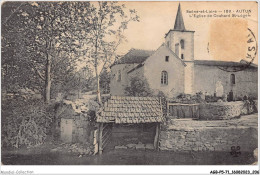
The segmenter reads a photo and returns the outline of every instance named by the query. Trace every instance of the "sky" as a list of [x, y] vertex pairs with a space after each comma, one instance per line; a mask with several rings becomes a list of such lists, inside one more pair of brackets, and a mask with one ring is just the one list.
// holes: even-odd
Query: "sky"
[[[212, 60], [235, 61], [239, 61], [246, 56], [247, 42], [247, 38], [248, 32], [247, 28], [250, 28], [258, 39], [257, 26], [258, 19], [257, 14], [257, 2], [235, 2], [180, 2], [186, 30], [190, 30], [195, 31], [194, 36], [194, 47], [195, 59], [200, 60]], [[179, 2], [174, 2], [169, 1], [165, 2], [119, 2], [125, 4], [128, 9], [136, 9], [138, 14], [140, 17], [140, 22], [133, 22], [129, 24], [128, 28], [125, 32], [125, 35], [128, 41], [121, 44], [116, 52], [120, 54], [125, 54], [132, 48], [150, 50], [156, 50], [164, 41], [165, 34], [171, 29], [173, 29], [178, 6]], [[200, 18], [190, 17], [191, 13], [187, 13], [187, 11], [206, 10], [214, 10], [219, 11], [218, 15], [225, 14], [223, 10], [231, 10], [231, 14], [242, 15], [248, 14], [246, 10], [250, 10], [250, 17], [243, 18], [239, 17], [227, 18], [229, 17], [208, 17]], [[254, 58], [254, 63], [258, 63], [257, 58]]]

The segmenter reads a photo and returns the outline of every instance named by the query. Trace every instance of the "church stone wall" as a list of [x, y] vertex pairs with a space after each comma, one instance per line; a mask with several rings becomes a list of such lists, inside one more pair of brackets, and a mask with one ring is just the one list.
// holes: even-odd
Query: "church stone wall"
[[[111, 95], [122, 96], [124, 96], [124, 89], [128, 86], [129, 82], [129, 78], [127, 72], [134, 68], [134, 67], [139, 64], [118, 64], [111, 67], [111, 74], [110, 91]], [[118, 80], [119, 70], [121, 73], [121, 79], [119, 82]]]
[[[194, 83], [194, 92], [207, 92], [208, 95], [214, 95], [214, 92], [216, 92], [217, 86], [219, 90], [219, 86], [223, 86], [223, 94], [229, 95], [228, 94], [232, 89], [235, 99], [240, 98], [241, 98], [246, 95], [257, 98], [258, 91], [257, 93], [258, 86], [257, 88], [258, 83], [257, 70], [257, 69], [248, 68], [242, 71], [234, 72], [230, 72], [224, 71], [215, 66], [198, 65], [194, 65], [194, 76], [195, 74]], [[235, 74], [235, 83], [236, 84], [232, 85], [230, 79], [231, 74]]]
[[145, 80], [144, 73], [144, 66], [141, 67], [129, 73], [128, 72], [129, 79], [129, 84], [128, 82], [129, 87], [131, 82], [130, 81], [130, 80], [135, 77], [137, 77], [142, 80]]
[[[170, 31], [170, 32], [167, 36], [165, 40], [166, 40], [166, 46], [169, 41], [169, 47], [174, 53], [175, 51], [175, 44], [179, 43], [179, 58], [181, 58], [181, 55], [183, 52], [184, 56], [184, 60], [186, 61], [190, 61], [194, 60], [194, 32], [186, 32], [174, 31]], [[181, 49], [180, 45], [180, 41], [183, 40], [184, 40], [184, 49]]]
[[[190, 32], [170, 31], [170, 32], [165, 39], [166, 43], [171, 50], [176, 53], [178, 57], [182, 59], [185, 63], [186, 65], [184, 68], [184, 93], [189, 94], [193, 94], [194, 92], [194, 86], [193, 88], [194, 80], [194, 63], [192, 62], [194, 59], [194, 32]], [[181, 40], [185, 41], [184, 42], [184, 48], [181, 48]], [[177, 46], [175, 45], [178, 44]]]
[[193, 90], [194, 88], [194, 63], [192, 62], [185, 62], [186, 66], [184, 68], [184, 93], [187, 94], [194, 94]]
[[[166, 95], [169, 97], [175, 96], [180, 94], [184, 92], [184, 65], [181, 60], [180, 60], [174, 56], [170, 50], [170, 49], [165, 46], [161, 46], [156, 52], [145, 61], [144, 68], [144, 75], [146, 78], [150, 86], [150, 88], [158, 92], [161, 91]], [[161, 84], [161, 72], [165, 70], [168, 74], [168, 85]], [[165, 56], [169, 56], [169, 60], [167, 63], [165, 60]]]

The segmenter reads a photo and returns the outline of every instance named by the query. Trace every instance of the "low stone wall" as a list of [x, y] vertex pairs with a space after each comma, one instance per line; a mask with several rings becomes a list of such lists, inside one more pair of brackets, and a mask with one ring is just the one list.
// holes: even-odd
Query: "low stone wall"
[[199, 110], [199, 119], [202, 120], [217, 120], [230, 119], [238, 117], [241, 115], [241, 110], [243, 107], [244, 103], [241, 101], [237, 102], [226, 102], [214, 103], [210, 103], [200, 104]]
[[257, 114], [254, 115], [244, 116], [240, 119], [216, 121], [198, 121], [190, 119], [175, 119], [168, 122], [167, 125], [162, 126], [162, 129], [160, 135], [160, 150], [183, 151], [226, 151], [230, 152], [232, 146], [240, 146], [240, 152], [247, 151], [252, 152], [256, 148], [258, 143], [257, 134]]
[[204, 103], [200, 104], [199, 109], [199, 119], [202, 120], [227, 120], [239, 117], [242, 115], [245, 115], [250, 114], [257, 111], [257, 101], [254, 101], [255, 104], [252, 104], [248, 101], [247, 103], [243, 101], [237, 101], [235, 102], [224, 102], [208, 103]]
[[92, 128], [91, 124], [85, 116], [81, 115], [79, 116], [75, 116], [74, 119], [74, 125], [72, 135], [72, 142], [75, 143], [88, 143], [88, 142], [92, 143], [93, 141], [93, 126]]

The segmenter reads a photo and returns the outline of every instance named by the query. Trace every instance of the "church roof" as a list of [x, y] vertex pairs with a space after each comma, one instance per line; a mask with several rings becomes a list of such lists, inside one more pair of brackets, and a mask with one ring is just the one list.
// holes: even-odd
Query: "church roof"
[[[224, 61], [207, 60], [206, 60], [194, 60], [194, 64], [197, 65], [215, 66], [230, 67], [239, 67], [247, 65], [249, 63], [245, 63], [244, 59], [243, 61], [242, 59], [240, 62]], [[250, 66], [252, 68], [256, 68], [259, 67], [255, 64], [251, 63]]]
[[114, 122], [115, 123], [143, 123], [162, 122], [163, 120], [163, 115], [160, 98], [155, 97], [133, 97], [115, 96], [111, 96], [111, 98], [106, 102], [105, 103], [103, 109], [100, 110], [97, 114], [97, 122], [106, 123]]
[[178, 8], [178, 9], [175, 21], [174, 30], [183, 31], [185, 31], [185, 27], [183, 18], [181, 9], [180, 2]]
[[113, 65], [120, 64], [132, 64], [134, 63], [139, 64], [144, 62], [148, 57], [152, 55], [155, 51], [151, 50], [132, 49], [129, 52], [120, 59], [119, 60], [114, 62], [111, 66], [112, 67]]

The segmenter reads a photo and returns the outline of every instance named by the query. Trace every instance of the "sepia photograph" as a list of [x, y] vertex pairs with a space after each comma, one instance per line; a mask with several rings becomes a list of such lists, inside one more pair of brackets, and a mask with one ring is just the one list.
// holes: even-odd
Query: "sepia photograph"
[[[226, 169], [209, 171], [208, 174], [259, 174], [258, 157], [258, 1], [101, 1], [2, 1], [1, 6], [1, 166], [12, 165], [151, 165], [188, 165], [249, 165], [255, 168], [238, 172]], [[32, 174], [36, 172], [25, 172], [21, 170], [20, 174]], [[0, 170], [5, 175], [11, 171]]]

